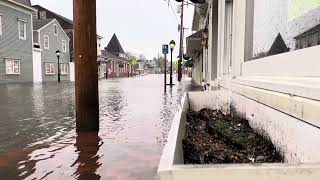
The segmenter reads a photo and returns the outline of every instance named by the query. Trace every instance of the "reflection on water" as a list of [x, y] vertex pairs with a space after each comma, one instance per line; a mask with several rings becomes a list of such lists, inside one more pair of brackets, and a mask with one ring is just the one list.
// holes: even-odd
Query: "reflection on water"
[[97, 153], [99, 149], [102, 144], [101, 139], [98, 135], [98, 133], [78, 133], [78, 136], [77, 136], [75, 145], [77, 150], [76, 152], [79, 154], [77, 159], [75, 163], [71, 166], [73, 166], [77, 165], [77, 169], [74, 175], [74, 177], [81, 180], [84, 179], [88, 179], [92, 180], [99, 179], [102, 177], [100, 175], [96, 174], [97, 169], [102, 165], [97, 161], [101, 158], [97, 154]]
[[162, 75], [150, 75], [148, 76], [128, 79], [110, 80], [103, 80], [99, 82], [100, 112], [100, 133], [76, 133], [75, 128], [74, 95], [74, 85], [50, 83], [41, 85], [21, 84], [0, 85], [0, 142], [0, 179], [126, 179], [157, 179], [156, 172], [159, 159], [175, 112], [183, 92], [194, 89], [189, 81], [178, 84], [165, 94], [163, 92]]

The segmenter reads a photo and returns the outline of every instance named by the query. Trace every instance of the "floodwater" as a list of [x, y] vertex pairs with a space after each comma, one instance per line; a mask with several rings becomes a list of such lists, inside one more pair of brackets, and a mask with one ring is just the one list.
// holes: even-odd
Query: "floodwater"
[[0, 180], [23, 179], [49, 179], [58, 180], [79, 179], [142, 180], [158, 179], [156, 171], [172, 120], [183, 92], [197, 89], [188, 79], [181, 83], [177, 83], [171, 90], [168, 86], [167, 94], [164, 94], [163, 85], [163, 75], [150, 75], [141, 77], [121, 79], [105, 80], [99, 81], [100, 112], [100, 133], [76, 133], [75, 128], [74, 83], [50, 83], [38, 85], [28, 84], [16, 84], [0, 85]]

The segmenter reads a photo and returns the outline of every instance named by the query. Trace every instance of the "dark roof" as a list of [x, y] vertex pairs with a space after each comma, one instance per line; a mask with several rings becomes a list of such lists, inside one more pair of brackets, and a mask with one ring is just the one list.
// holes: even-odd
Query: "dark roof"
[[31, 3], [30, 0], [13, 0], [13, 1], [21, 4], [27, 6], [31, 7]]
[[112, 53], [107, 50], [102, 50], [102, 56], [108, 60], [108, 59], [112, 59], [118, 61], [130, 61], [128, 59], [120, 57]]
[[118, 54], [120, 53], [125, 54], [125, 53], [116, 35], [117, 34], [114, 34], [111, 39], [108, 45], [108, 46], [104, 49], [114, 54]]
[[[47, 20], [48, 19], [56, 19], [60, 25], [65, 31], [69, 37], [70, 39], [74, 39], [73, 38], [69, 32], [71, 32], [67, 30], [73, 29], [73, 21], [52, 11], [49, 10], [39, 5], [37, 5], [31, 6], [36, 9], [40, 12], [41, 11], [46, 11]], [[102, 39], [104, 37], [97, 35], [98, 38]]]
[[320, 31], [320, 24], [310, 29], [295, 37], [294, 39], [298, 39], [303, 37], [314, 33]]
[[44, 20], [33, 20], [33, 30], [38, 30], [45, 26], [51, 22], [52, 22], [52, 19], [48, 19]]
[[39, 13], [41, 11], [46, 11], [47, 20], [48, 19], [56, 19], [59, 23], [63, 29], [73, 29], [73, 24], [72, 20], [69, 19], [62, 16], [39, 5], [33, 5], [35, 6], [31, 6], [33, 7], [37, 9], [38, 9]]
[[282, 37], [280, 33], [279, 33], [270, 49], [268, 53], [268, 55], [275, 55], [283, 53], [290, 51], [290, 48], [288, 48]]
[[202, 36], [203, 30], [200, 30], [191, 35], [186, 38], [190, 39], [195, 38], [200, 38], [201, 40]]

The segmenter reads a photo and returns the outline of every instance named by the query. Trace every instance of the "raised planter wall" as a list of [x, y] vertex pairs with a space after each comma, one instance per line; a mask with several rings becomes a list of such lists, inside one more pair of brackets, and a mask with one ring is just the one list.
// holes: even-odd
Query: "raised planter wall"
[[[209, 92], [191, 92], [183, 96], [179, 110], [174, 119], [168, 138], [168, 142], [164, 149], [158, 171], [161, 180], [192, 180], [196, 179], [207, 180], [217, 179], [226, 180], [299, 180], [318, 180], [320, 176], [320, 155], [319, 151], [320, 147], [320, 129], [314, 126], [248, 98], [230, 91], [222, 89], [217, 91]], [[182, 140], [183, 140], [185, 133], [186, 114], [188, 110], [198, 111], [204, 108], [218, 109], [225, 113], [235, 112], [239, 115], [246, 117], [252, 127], [270, 138], [275, 145], [283, 154], [287, 162], [284, 164], [252, 164], [208, 165], [184, 165], [183, 160]]]

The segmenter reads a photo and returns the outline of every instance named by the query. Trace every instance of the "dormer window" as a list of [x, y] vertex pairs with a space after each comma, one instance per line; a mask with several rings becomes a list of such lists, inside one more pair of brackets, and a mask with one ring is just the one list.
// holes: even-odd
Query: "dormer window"
[[46, 15], [46, 11], [41, 11], [39, 12], [40, 14], [40, 19], [43, 20], [47, 19]]

